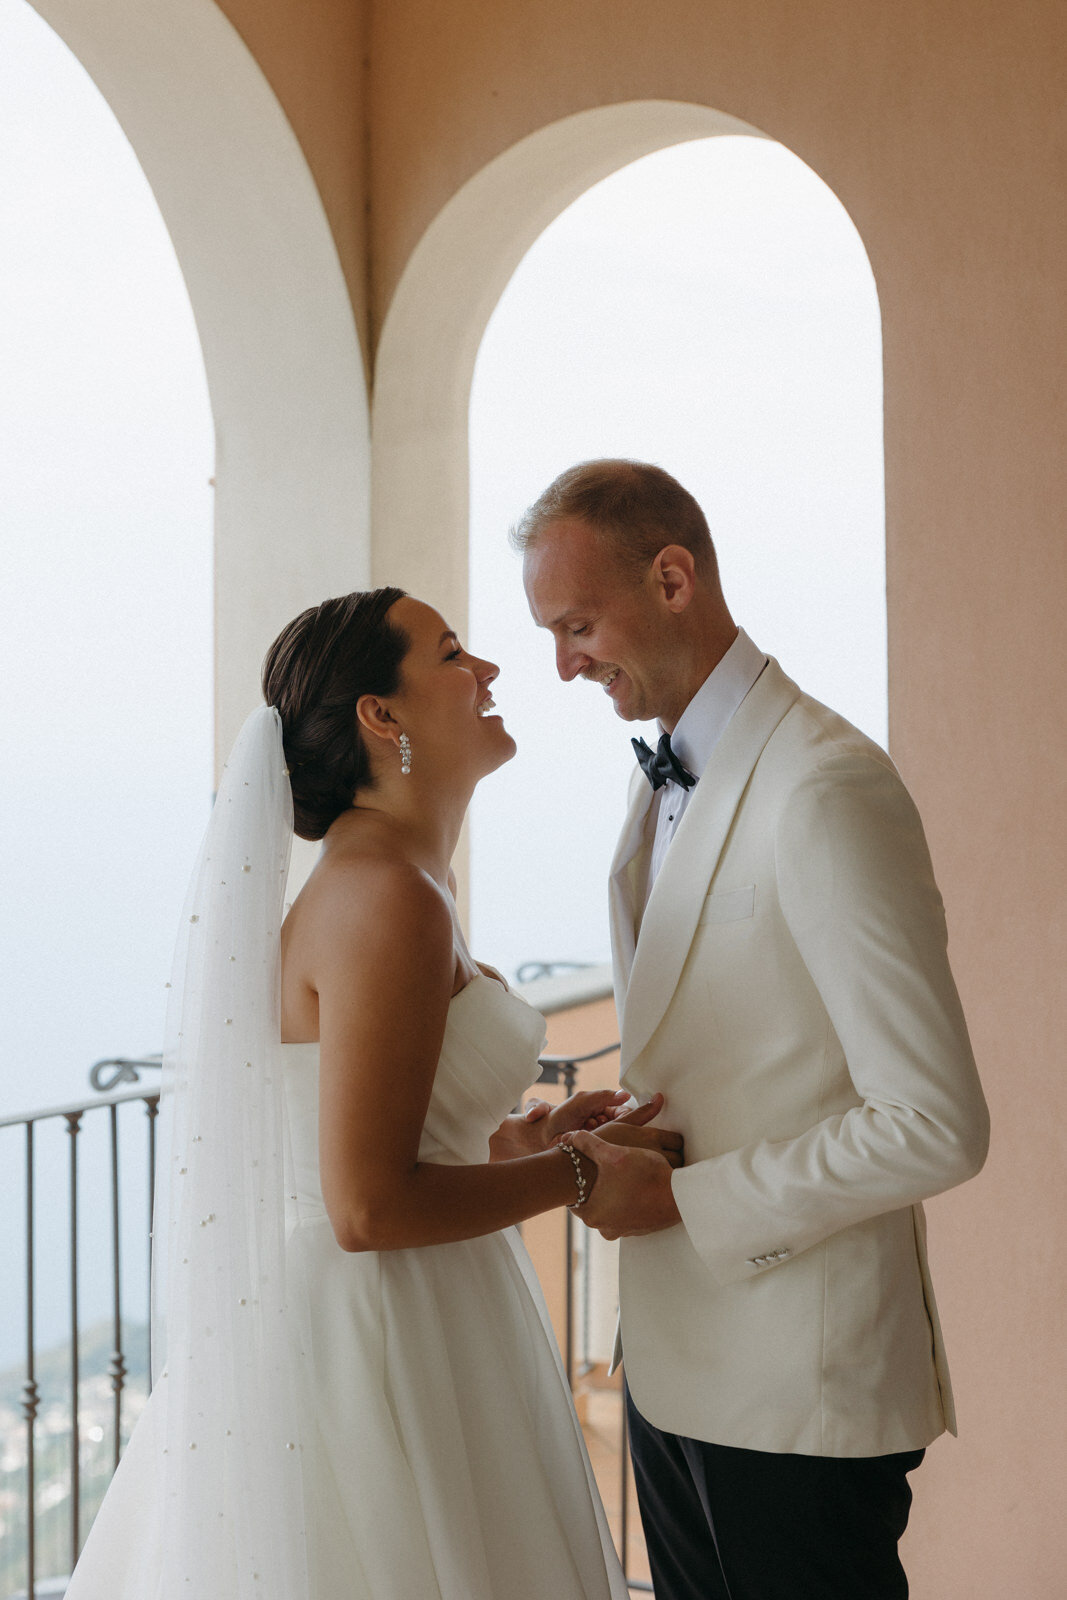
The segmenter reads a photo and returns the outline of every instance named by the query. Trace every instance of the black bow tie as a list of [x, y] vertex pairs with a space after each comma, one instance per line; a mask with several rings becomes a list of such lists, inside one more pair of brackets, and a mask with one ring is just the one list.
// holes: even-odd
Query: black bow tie
[[697, 778], [681, 765], [671, 746], [669, 734], [664, 733], [659, 742], [657, 751], [653, 752], [643, 739], [635, 738], [631, 741], [638, 761], [654, 792], [670, 780], [687, 790], [696, 784]]

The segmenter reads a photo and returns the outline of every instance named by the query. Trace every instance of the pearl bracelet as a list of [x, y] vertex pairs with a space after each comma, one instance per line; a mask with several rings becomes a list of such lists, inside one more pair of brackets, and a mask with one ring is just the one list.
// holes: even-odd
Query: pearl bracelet
[[557, 1147], [567, 1153], [573, 1163], [578, 1191], [578, 1199], [568, 1208], [574, 1210], [584, 1204], [588, 1194], [588, 1185], [582, 1169], [579, 1154], [571, 1143], [566, 1141], [561, 1141]]

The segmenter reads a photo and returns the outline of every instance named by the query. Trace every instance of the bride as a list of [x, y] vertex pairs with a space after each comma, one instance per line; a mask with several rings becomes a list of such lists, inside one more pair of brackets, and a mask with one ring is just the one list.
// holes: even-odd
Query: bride
[[[515, 752], [489, 691], [498, 669], [468, 653], [433, 608], [390, 588], [330, 600], [297, 616], [270, 648], [263, 671], [266, 706], [249, 718], [226, 767], [183, 919], [165, 1049], [171, 1146], [157, 1190], [155, 1299], [167, 1354], [67, 1590], [69, 1600], [623, 1600], [626, 1594], [539, 1289], [513, 1224], [560, 1205], [580, 1206], [596, 1181], [596, 1166], [566, 1143], [579, 1126], [645, 1150], [647, 1161], [681, 1163], [681, 1138], [648, 1126], [662, 1099], [625, 1114], [622, 1092], [579, 1093], [562, 1106], [508, 1114], [536, 1075], [544, 1020], [469, 954], [457, 919], [449, 864], [475, 784]], [[324, 844], [317, 865], [282, 922], [292, 829]]]

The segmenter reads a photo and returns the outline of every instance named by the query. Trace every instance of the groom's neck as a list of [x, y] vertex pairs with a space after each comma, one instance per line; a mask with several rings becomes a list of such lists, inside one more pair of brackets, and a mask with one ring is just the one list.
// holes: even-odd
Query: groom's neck
[[724, 608], [693, 617], [689, 626], [680, 629], [669, 657], [658, 674], [654, 714], [667, 732], [672, 733], [686, 708], [737, 638], [738, 628]]

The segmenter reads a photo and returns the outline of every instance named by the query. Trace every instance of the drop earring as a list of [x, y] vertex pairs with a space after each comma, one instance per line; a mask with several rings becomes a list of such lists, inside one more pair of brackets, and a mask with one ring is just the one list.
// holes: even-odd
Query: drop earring
[[405, 733], [400, 733], [399, 740], [401, 763], [401, 775], [406, 776], [410, 775], [411, 767], [411, 744], [409, 736]]

